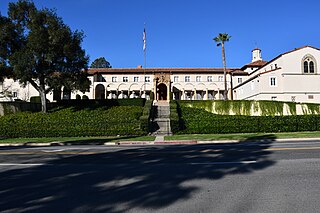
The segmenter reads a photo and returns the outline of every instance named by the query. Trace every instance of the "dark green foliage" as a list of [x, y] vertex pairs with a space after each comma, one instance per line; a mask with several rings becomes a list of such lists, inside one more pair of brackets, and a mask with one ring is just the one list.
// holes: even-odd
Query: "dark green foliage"
[[112, 67], [108, 61], [103, 57], [101, 57], [96, 59], [92, 62], [92, 63], [90, 67], [91, 68], [112, 68]]
[[142, 115], [140, 118], [140, 126], [143, 131], [147, 132], [151, 132], [151, 113], [152, 105], [153, 101], [151, 100], [147, 100], [145, 103], [143, 110]]
[[3, 137], [55, 137], [86, 136], [98, 136], [121, 135], [144, 135], [148, 132], [140, 128], [140, 118], [143, 108], [140, 106], [113, 106], [115, 107], [107, 108], [103, 107], [95, 109], [84, 109], [80, 110], [72, 107], [68, 108], [57, 108], [48, 113], [37, 113], [23, 112], [0, 117], [0, 136]]
[[41, 97], [39, 96], [33, 96], [31, 97], [30, 98], [30, 102], [33, 103], [41, 103]]
[[172, 133], [175, 133], [180, 131], [178, 130], [183, 130], [183, 128], [180, 124], [180, 120], [182, 120], [178, 118], [180, 117], [178, 113], [178, 102], [172, 101], [170, 103], [170, 125]]
[[81, 97], [78, 93], [76, 96], [76, 100], [81, 100]]
[[85, 91], [89, 88], [90, 83], [87, 77], [87, 73], [82, 70], [87, 69], [88, 61], [89, 60], [81, 46], [82, 41], [84, 36], [82, 32], [71, 30], [54, 11], [46, 8], [38, 9], [32, 1], [24, 0], [20, 0], [14, 3], [9, 3], [8, 13], [8, 17], [0, 16], [0, 72], [10, 69], [14, 77], [24, 84], [30, 83], [40, 94], [42, 106], [42, 111], [46, 113], [46, 95], [55, 88], [63, 86], [70, 90], [75, 89]]
[[176, 111], [179, 112], [173, 116], [174, 120], [171, 125], [173, 132], [180, 134], [202, 134], [235, 133], [242, 133], [265, 132], [286, 132], [309, 131], [320, 131], [320, 115], [278, 116], [252, 116], [230, 115], [217, 115], [202, 109], [187, 107], [187, 104], [181, 104], [179, 101], [174, 107], [175, 102], [171, 102], [171, 112], [175, 110], [174, 108], [177, 107]]
[[89, 99], [87, 95], [83, 95], [82, 98], [84, 100], [88, 100]]
[[[39, 96], [34, 96], [30, 97], [30, 102], [33, 103], [40, 103], [41, 105], [41, 97]], [[50, 102], [47, 98], [46, 101], [48, 104]]]

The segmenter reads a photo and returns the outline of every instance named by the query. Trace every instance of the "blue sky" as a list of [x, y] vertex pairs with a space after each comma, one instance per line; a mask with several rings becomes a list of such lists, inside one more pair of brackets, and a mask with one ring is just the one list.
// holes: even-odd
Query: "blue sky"
[[[140, 64], [144, 65], [142, 34], [145, 21], [147, 34], [147, 67], [222, 67], [221, 54], [221, 49], [215, 45], [212, 39], [220, 33], [227, 33], [233, 37], [226, 45], [227, 67], [240, 67], [251, 61], [251, 50], [258, 46], [262, 51], [263, 60], [269, 60], [284, 52], [306, 45], [320, 47], [320, 14], [318, 10], [320, 2], [316, 0], [295, 1], [289, 0], [231, 0], [227, 1], [205, 0], [34, 0], [37, 7], [56, 8], [58, 16], [63, 18], [65, 24], [69, 25], [74, 30], [83, 30], [86, 37], [83, 42], [83, 46], [92, 61], [98, 57], [105, 57], [114, 68], [126, 68], [135, 67]], [[8, 0], [0, 0], [0, 10], [2, 15], [6, 15], [8, 2], [16, 2]]]

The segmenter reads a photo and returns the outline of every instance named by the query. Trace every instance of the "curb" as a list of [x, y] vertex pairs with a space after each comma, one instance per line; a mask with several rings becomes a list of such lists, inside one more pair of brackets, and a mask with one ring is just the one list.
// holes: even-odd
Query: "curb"
[[[320, 138], [284, 138], [282, 139], [277, 139], [273, 140], [271, 139], [246, 141], [236, 140], [224, 140], [204, 141], [188, 140], [166, 141], [127, 141], [111, 142], [107, 142], [101, 145], [108, 146], [130, 145], [181, 145], [210, 144], [231, 144], [249, 142], [286, 142], [305, 141], [303, 142], [310, 141], [320, 141]], [[67, 146], [80, 145], [78, 144], [68, 144], [61, 142], [55, 141], [57, 142], [43, 143], [0, 143], [0, 147], [5, 147], [5, 146], [9, 147], [28, 146], [32, 146], [36, 147], [43, 146]], [[86, 145], [90, 146], [90, 144], [84, 144], [82, 145]]]

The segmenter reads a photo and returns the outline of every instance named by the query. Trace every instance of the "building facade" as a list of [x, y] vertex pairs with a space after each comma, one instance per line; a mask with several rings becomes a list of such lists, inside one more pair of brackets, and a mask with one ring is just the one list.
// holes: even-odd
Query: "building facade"
[[[78, 91], [73, 92], [65, 90], [52, 92], [46, 96], [49, 101], [55, 101], [61, 99], [75, 99], [77, 95], [86, 96], [90, 99], [109, 99], [136, 98], [140, 97], [149, 99], [153, 98], [158, 101], [181, 100], [219, 100], [224, 99], [224, 72], [222, 68], [144, 68], [140, 66], [136, 68], [100, 68], [88, 70], [88, 77], [91, 82], [90, 90], [85, 93]], [[228, 68], [226, 77], [228, 94], [228, 99], [241, 100], [270, 100], [320, 103], [320, 79], [318, 63], [320, 59], [320, 50], [310, 46], [306, 46], [281, 54], [268, 62], [261, 59], [261, 50], [257, 48], [252, 51], [252, 61], [240, 68]], [[0, 101], [11, 101], [17, 99], [29, 101], [30, 97], [39, 95], [37, 91], [28, 83], [24, 88], [18, 82], [11, 79], [5, 79], [5, 81], [0, 83]]]

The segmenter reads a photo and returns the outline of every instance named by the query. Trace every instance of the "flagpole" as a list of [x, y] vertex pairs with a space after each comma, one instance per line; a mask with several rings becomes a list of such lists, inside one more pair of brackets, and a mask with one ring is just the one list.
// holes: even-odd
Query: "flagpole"
[[144, 29], [143, 38], [143, 42], [144, 58], [144, 93], [146, 99], [146, 68], [147, 64], [146, 59], [146, 23], [144, 23]]

